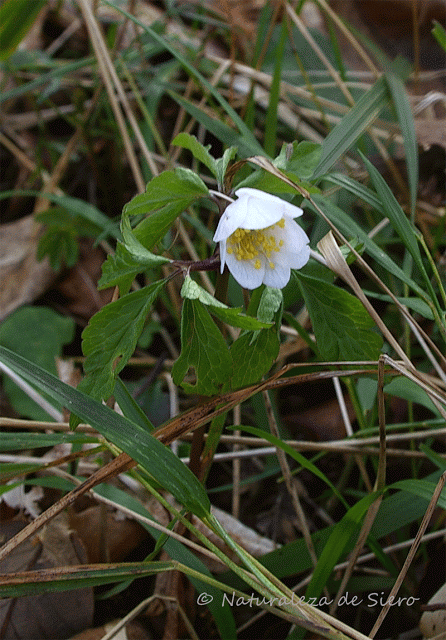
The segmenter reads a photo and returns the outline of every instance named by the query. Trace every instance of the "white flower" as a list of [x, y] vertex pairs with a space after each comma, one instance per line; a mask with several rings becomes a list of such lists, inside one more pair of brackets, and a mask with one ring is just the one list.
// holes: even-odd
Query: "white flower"
[[227, 207], [220, 220], [213, 239], [220, 244], [221, 272], [226, 264], [237, 282], [244, 288], [255, 289], [263, 283], [268, 286], [281, 289], [289, 282], [291, 268], [298, 269], [306, 264], [310, 256], [309, 239], [304, 231], [293, 219], [303, 214], [302, 209], [288, 203], [280, 198], [259, 190], [250, 188], [240, 188], [236, 193], [237, 199]]

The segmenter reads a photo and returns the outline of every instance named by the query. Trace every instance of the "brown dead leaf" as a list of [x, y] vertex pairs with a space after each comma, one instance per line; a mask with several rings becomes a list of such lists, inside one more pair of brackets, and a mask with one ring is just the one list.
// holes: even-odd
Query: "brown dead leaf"
[[436, 119], [415, 118], [415, 125], [417, 140], [419, 145], [427, 149], [434, 145], [439, 145], [446, 149], [446, 118]]
[[[2, 630], [2, 640], [43, 640], [69, 637], [91, 625], [93, 616], [93, 592], [90, 587], [66, 592], [47, 593], [19, 598], [8, 598], [0, 600], [0, 626]], [[8, 557], [0, 563], [0, 572], [5, 574], [24, 570], [51, 568], [60, 563], [64, 565], [84, 563], [86, 559], [85, 550], [77, 537], [70, 532], [64, 519], [57, 518], [50, 522], [40, 536], [29, 540], [15, 549]], [[0, 523], [0, 535], [2, 542], [8, 540], [26, 525], [25, 521], [12, 520]]]
[[41, 226], [34, 221], [33, 216], [29, 215], [17, 221], [0, 225], [0, 321], [21, 305], [31, 302], [45, 292], [54, 280], [55, 274], [46, 258], [40, 262], [36, 258], [37, 247]]
[[[70, 527], [76, 532], [86, 548], [89, 563], [97, 563], [103, 561], [117, 562], [122, 561], [147, 537], [147, 532], [134, 520], [118, 518], [116, 512], [107, 511], [105, 522], [103, 519], [101, 505], [95, 505], [77, 513], [72, 509], [69, 510], [69, 517]], [[101, 557], [101, 535], [104, 542], [107, 558]]]

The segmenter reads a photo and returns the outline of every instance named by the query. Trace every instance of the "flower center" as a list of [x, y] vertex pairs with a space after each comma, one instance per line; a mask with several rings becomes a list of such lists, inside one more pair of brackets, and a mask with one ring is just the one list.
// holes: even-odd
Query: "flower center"
[[277, 226], [283, 229], [285, 225], [285, 219], [283, 218], [276, 223], [264, 229], [256, 230], [252, 230], [240, 228], [233, 232], [227, 240], [227, 252], [234, 255], [238, 261], [245, 260], [254, 260], [253, 265], [256, 269], [260, 269], [262, 264], [259, 256], [263, 256], [268, 260], [269, 268], [274, 269], [275, 265], [271, 258], [272, 252], [279, 252], [284, 243], [284, 240], [277, 241], [272, 229]]

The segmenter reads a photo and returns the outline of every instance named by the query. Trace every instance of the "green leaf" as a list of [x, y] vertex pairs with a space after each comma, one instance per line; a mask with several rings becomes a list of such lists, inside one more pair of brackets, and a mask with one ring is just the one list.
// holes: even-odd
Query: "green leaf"
[[[205, 583], [196, 576], [200, 573], [212, 579], [212, 575], [205, 565], [190, 549], [174, 538], [166, 536], [163, 548], [171, 558], [185, 565], [194, 571], [194, 575], [188, 576], [197, 593], [205, 592], [212, 596], [207, 605], [218, 627], [222, 640], [236, 640], [236, 631], [235, 624], [231, 609], [227, 602], [222, 601], [222, 592], [212, 584]], [[124, 491], [110, 484], [104, 483], [95, 488], [94, 492], [99, 494], [125, 507], [149, 520], [155, 520], [148, 510], [136, 499]], [[141, 521], [140, 523], [156, 541], [163, 535], [159, 530], [152, 527], [148, 523]]]
[[445, 52], [446, 50], [446, 31], [445, 29], [438, 21], [434, 20], [434, 26], [431, 32], [436, 39], [439, 44], [443, 49]]
[[217, 182], [220, 188], [224, 185], [225, 179], [225, 175], [229, 164], [236, 156], [238, 151], [238, 147], [232, 146], [226, 149], [221, 158], [216, 159], [215, 164], [216, 168], [216, 172]]
[[[414, 297], [397, 296], [397, 300], [403, 305], [414, 311], [424, 317], [430, 320], [434, 320], [434, 315], [431, 308], [421, 299]], [[367, 297], [385, 301], [393, 305], [393, 300], [388, 294], [381, 294], [367, 290], [362, 290]]]
[[[0, 325], [0, 344], [31, 360], [53, 374], [57, 374], [55, 358], [62, 356], [62, 347], [73, 340], [75, 325], [71, 318], [61, 316], [50, 309], [45, 307], [22, 306], [6, 318]], [[38, 420], [48, 420], [48, 414], [41, 408], [23, 391], [14, 383], [9, 378], [5, 378], [4, 389], [14, 409], [20, 414]], [[55, 405], [58, 409], [62, 407]]]
[[[107, 4], [118, 10], [130, 20], [137, 24], [154, 40], [172, 55], [183, 67], [190, 76], [200, 83], [206, 91], [222, 108], [238, 129], [238, 134], [236, 134], [242, 144], [256, 149], [255, 153], [263, 152], [262, 148], [257, 141], [252, 132], [236, 112], [224, 98], [221, 92], [208, 81], [186, 57], [165, 38], [154, 29], [148, 26], [131, 14], [107, 0], [103, 0]], [[198, 109], [200, 114], [205, 113]], [[179, 96], [174, 96], [174, 100]], [[172, 96], [173, 92], [169, 91]], [[215, 122], [220, 122], [216, 119]], [[196, 118], [200, 121], [200, 118]]]
[[301, 286], [306, 306], [311, 319], [319, 351], [323, 359], [331, 361], [340, 360], [374, 360], [378, 359], [382, 345], [382, 337], [373, 331], [374, 322], [358, 299], [346, 291], [336, 286], [298, 272], [297, 276]]
[[155, 438], [143, 427], [127, 419], [96, 400], [60, 381], [54, 376], [7, 349], [0, 347], [0, 360], [33, 385], [47, 394], [69, 410], [75, 413], [83, 421], [93, 427], [107, 439], [125, 452], [145, 469], [146, 473], [169, 492], [190, 511], [200, 517], [209, 515], [210, 503], [205, 490], [196, 477], [172, 451]]
[[185, 148], [191, 151], [194, 157], [207, 167], [214, 176], [217, 177], [216, 162], [209, 152], [211, 145], [206, 147], [199, 142], [196, 137], [184, 132], [182, 132], [176, 136], [172, 142], [172, 144]]
[[312, 577], [305, 594], [305, 599], [315, 597], [319, 597], [327, 583], [335, 565], [339, 562], [345, 551], [349, 550], [354, 539], [359, 533], [363, 519], [369, 508], [379, 495], [378, 491], [367, 495], [352, 506], [339, 522], [334, 527], [315, 568]]
[[116, 377], [126, 364], [133, 353], [142, 330], [148, 313], [165, 281], [159, 281], [132, 293], [127, 294], [103, 307], [98, 313], [93, 316], [82, 334], [82, 348], [86, 359], [84, 365], [86, 376], [79, 387], [97, 399], [107, 399], [113, 392]]
[[114, 390], [114, 396], [124, 416], [133, 422], [137, 423], [148, 431], [152, 432], [155, 428], [145, 413], [132, 396], [125, 385], [117, 375]]
[[404, 143], [406, 167], [408, 175], [411, 207], [411, 218], [414, 219], [418, 186], [418, 171], [419, 167], [418, 156], [418, 146], [416, 137], [415, 124], [411, 105], [402, 79], [394, 73], [386, 72], [385, 78], [393, 100]]
[[72, 268], [76, 263], [79, 255], [78, 234], [74, 226], [63, 228], [59, 226], [51, 225], [44, 232], [39, 239], [36, 256], [40, 262], [47, 255], [51, 268], [57, 272], [65, 265]]
[[[82, 232], [88, 230], [88, 236], [93, 231], [95, 227], [99, 228], [103, 234], [119, 239], [120, 235], [119, 229], [115, 223], [94, 206], [80, 199], [69, 196], [49, 193], [43, 193], [36, 190], [32, 190], [16, 189], [18, 190], [4, 191], [0, 193], [0, 200], [14, 196], [33, 196], [45, 199], [57, 205], [68, 213], [78, 227], [80, 222], [75, 219], [78, 217], [82, 222]], [[0, 102], [4, 96], [0, 93]], [[44, 212], [39, 216], [43, 216], [48, 212]]]
[[130, 253], [123, 243], [118, 242], [116, 246], [116, 250], [114, 254], [109, 254], [106, 261], [102, 264], [102, 275], [98, 283], [98, 289], [103, 289], [115, 286], [119, 286], [119, 291], [121, 296], [128, 292], [136, 275], [144, 271], [145, 267], [135, 256]]
[[249, 130], [249, 135], [245, 134], [241, 136], [240, 133], [226, 124], [220, 119], [209, 116], [208, 113], [189, 100], [173, 91], [168, 91], [169, 95], [194, 118], [219, 140], [224, 144], [230, 147], [235, 146], [241, 154], [246, 156], [259, 155], [265, 156], [265, 152]]
[[282, 290], [272, 287], [266, 286], [262, 292], [257, 312], [258, 319], [264, 322], [272, 322], [275, 316], [280, 309], [283, 303], [283, 297]]
[[386, 80], [381, 76], [369, 91], [366, 92], [335, 127], [325, 139], [322, 145], [322, 157], [312, 176], [313, 180], [320, 177], [328, 171], [333, 165], [368, 128], [378, 116], [381, 111], [388, 104], [389, 96]]
[[322, 148], [320, 144], [314, 143], [307, 141], [302, 141], [298, 143], [295, 141], [292, 143], [283, 145], [279, 155], [273, 162], [277, 168], [285, 172], [289, 172], [295, 175], [301, 180], [309, 180], [312, 176], [321, 158]]
[[384, 388], [384, 392], [397, 397], [405, 399], [410, 402], [413, 402], [421, 405], [432, 411], [435, 415], [440, 416], [438, 409], [430, 399], [427, 393], [414, 381], [403, 376], [392, 379]]
[[166, 171], [152, 179], [147, 186], [146, 192], [137, 196], [124, 206], [123, 213], [123, 220], [129, 216], [145, 214], [151, 214], [137, 225], [134, 230], [134, 236], [150, 251], [158, 241], [163, 237], [179, 214], [192, 204], [195, 200], [208, 195], [208, 189], [199, 176], [189, 169], [178, 168], [174, 171]]
[[[184, 299], [181, 321], [181, 354], [172, 367], [172, 376], [176, 385], [181, 384], [185, 391], [189, 393], [197, 393], [203, 395], [213, 395], [219, 393], [232, 372], [232, 360], [225, 341], [215, 323], [211, 318], [205, 306], [198, 300]], [[182, 381], [191, 367], [195, 368], [196, 380], [194, 385]]]
[[[341, 232], [348, 237], [355, 237], [363, 244], [366, 251], [373, 258], [387, 271], [406, 284], [426, 302], [429, 298], [420, 286], [411, 278], [389, 257], [387, 252], [383, 251], [353, 219], [345, 212], [334, 204], [327, 198], [316, 193], [313, 197], [314, 202], [323, 210], [325, 214]], [[311, 203], [307, 206], [314, 210]]]
[[125, 246], [132, 256], [145, 268], [152, 268], [160, 266], [169, 262], [171, 262], [171, 260], [165, 257], [154, 254], [147, 249], [141, 244], [133, 233], [130, 224], [129, 218], [124, 216], [122, 220], [121, 228]]
[[[436, 484], [425, 479], [408, 479], [395, 482], [388, 488], [396, 488], [405, 491], [429, 501], [431, 500], [436, 488]], [[443, 489], [436, 505], [442, 509], [446, 509], [446, 489]]]
[[193, 300], [198, 300], [209, 307], [209, 312], [224, 322], [232, 326], [254, 331], [260, 329], [271, 327], [271, 322], [267, 321], [261, 321], [253, 317], [241, 313], [241, 308], [231, 308], [219, 301], [194, 281], [190, 276], [186, 276], [181, 291], [182, 298], [187, 298]]
[[230, 388], [235, 390], [258, 382], [264, 374], [268, 372], [271, 367], [278, 356], [280, 344], [275, 325], [269, 329], [265, 329], [257, 332], [254, 338], [251, 332], [242, 334], [231, 346], [230, 351], [233, 362], [235, 363], [234, 372], [229, 382]]
[[46, 0], [6, 0], [0, 6], [0, 41], [1, 45], [0, 60], [5, 60], [12, 54], [26, 34], [32, 26], [39, 12], [46, 5]]
[[385, 215], [389, 218], [391, 224], [414, 259], [415, 263], [422, 273], [425, 273], [424, 267], [417, 239], [417, 230], [409, 220], [393, 194], [389, 186], [379, 172], [366, 157], [361, 154], [363, 160], [383, 207]]
[[0, 439], [0, 451], [5, 452], [7, 451], [44, 448], [57, 446], [63, 443], [73, 443], [79, 445], [87, 443], [94, 444], [98, 444], [98, 438], [94, 436], [90, 436], [83, 433], [55, 433], [51, 434], [45, 433], [16, 432], [7, 433], [3, 432]]
[[271, 85], [269, 89], [269, 93], [268, 106], [266, 115], [264, 139], [264, 150], [270, 156], [274, 156], [276, 151], [277, 137], [278, 107], [281, 92], [282, 78], [282, 70], [284, 58], [285, 44], [287, 40], [288, 33], [287, 26], [287, 20], [283, 19], [280, 31], [280, 35], [276, 47], [276, 53], [274, 69]]
[[273, 435], [264, 430], [244, 425], [239, 427], [228, 427], [234, 429], [239, 428], [260, 438], [265, 439], [273, 445], [282, 449], [302, 466], [324, 482], [333, 492], [344, 506], [348, 509], [348, 504], [342, 495], [339, 491], [326, 476], [323, 472], [322, 472], [310, 461], [304, 456], [289, 445]]

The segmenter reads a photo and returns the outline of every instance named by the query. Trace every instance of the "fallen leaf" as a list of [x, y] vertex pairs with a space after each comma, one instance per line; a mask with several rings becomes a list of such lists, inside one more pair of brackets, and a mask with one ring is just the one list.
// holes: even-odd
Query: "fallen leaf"
[[[64, 592], [46, 593], [18, 598], [8, 598], [0, 600], [0, 628], [2, 628], [2, 640], [57, 640], [68, 637], [90, 626], [93, 618], [93, 591], [90, 587]], [[0, 563], [0, 573], [9, 573], [26, 570], [36, 570], [58, 566], [86, 563], [86, 554], [77, 536], [71, 534], [63, 517], [53, 519], [38, 537], [27, 540], [16, 548], [7, 558]], [[27, 525], [25, 521], [10, 520], [0, 523], [0, 540], [7, 541]]]
[[36, 255], [38, 241], [41, 228], [30, 215], [10, 223], [0, 225], [0, 321], [20, 306], [33, 301], [46, 291], [55, 278], [55, 272], [51, 269], [48, 260], [38, 261]]

